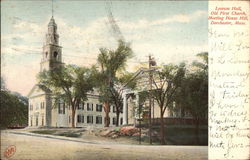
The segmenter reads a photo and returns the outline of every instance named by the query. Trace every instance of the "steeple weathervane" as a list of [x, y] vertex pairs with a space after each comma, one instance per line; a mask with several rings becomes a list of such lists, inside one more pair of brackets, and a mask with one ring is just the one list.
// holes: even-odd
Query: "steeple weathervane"
[[52, 12], [52, 18], [54, 14], [54, 9], [53, 0], [52, 1], [52, 8], [51, 6]]

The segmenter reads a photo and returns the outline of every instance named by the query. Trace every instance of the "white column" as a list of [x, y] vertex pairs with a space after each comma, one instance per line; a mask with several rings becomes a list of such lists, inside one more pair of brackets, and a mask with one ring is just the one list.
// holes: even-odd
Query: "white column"
[[128, 124], [128, 116], [127, 103], [126, 93], [124, 93], [123, 98], [123, 125], [124, 125]]

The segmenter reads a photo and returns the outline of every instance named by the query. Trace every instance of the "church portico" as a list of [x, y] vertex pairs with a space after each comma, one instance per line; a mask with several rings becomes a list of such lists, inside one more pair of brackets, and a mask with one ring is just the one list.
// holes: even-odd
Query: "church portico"
[[[138, 113], [137, 113], [139, 106], [139, 92], [137, 91], [128, 90], [124, 90], [125, 92], [124, 91], [122, 98], [123, 96], [123, 125], [126, 125], [134, 123], [135, 125], [136, 118]], [[130, 103], [130, 106], [128, 100], [131, 94], [135, 95], [135, 105], [134, 105]]]

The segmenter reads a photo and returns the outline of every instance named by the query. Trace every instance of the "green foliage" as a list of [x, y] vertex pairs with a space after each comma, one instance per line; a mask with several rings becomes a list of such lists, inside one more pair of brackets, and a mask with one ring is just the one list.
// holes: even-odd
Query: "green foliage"
[[120, 114], [123, 104], [123, 99], [122, 95], [125, 87], [128, 89], [134, 89], [136, 86], [136, 81], [132, 79], [133, 75], [134, 74], [130, 73], [127, 72], [122, 74], [119, 77], [118, 76], [114, 82], [116, 84], [111, 88], [109, 90], [110, 94], [111, 92], [110, 103], [113, 104], [115, 107], [116, 105], [116, 109]]
[[40, 134], [55, 135], [69, 137], [80, 137], [81, 135], [81, 133], [77, 133], [74, 131], [66, 131], [60, 132], [60, 130], [37, 130], [33, 131], [30, 131], [33, 133]]
[[[193, 125], [166, 125], [164, 126], [167, 131], [165, 133], [166, 141], [168, 145], [207, 145], [208, 141], [208, 126], [206, 125], [201, 126], [199, 130], [200, 130], [200, 136], [199, 134], [200, 143], [197, 143], [196, 140], [196, 135], [194, 134], [195, 128], [195, 126]], [[160, 131], [160, 126], [158, 125], [154, 125], [152, 129], [158, 132]], [[158, 138], [154, 140], [157, 142], [159, 142]]]
[[92, 91], [95, 84], [96, 69], [93, 67], [91, 68], [79, 67], [75, 65], [65, 65], [67, 66], [62, 66], [49, 71], [46, 71], [39, 73], [38, 78], [40, 86], [44, 86], [52, 92], [54, 100], [55, 100], [54, 107], [56, 107], [58, 102], [62, 100], [68, 104], [72, 107], [72, 127], [74, 127], [75, 115], [75, 111], [78, 104], [87, 100], [87, 92]]
[[28, 121], [27, 122], [28, 114], [28, 109], [27, 98], [22, 96], [18, 93], [19, 94], [15, 93], [14, 94], [10, 92], [5, 90], [1, 90], [1, 103], [0, 113], [1, 115], [0, 119], [1, 125], [0, 123], [0, 128], [6, 128], [6, 127], [22, 125], [26, 126]]
[[115, 82], [123, 81], [127, 77], [123, 77], [123, 79], [118, 80], [117, 77], [117, 72], [121, 71], [125, 68], [127, 60], [132, 57], [133, 53], [129, 45], [129, 44], [126, 43], [122, 41], [118, 41], [118, 48], [115, 50], [111, 50], [103, 48], [100, 49], [100, 53], [98, 56], [98, 63], [101, 67], [101, 71], [99, 75], [98, 78], [103, 80], [98, 82], [100, 83], [98, 84], [100, 92], [100, 101], [103, 102], [107, 102], [111, 101], [112, 94], [109, 89], [114, 87]]
[[141, 91], [143, 92], [139, 92], [139, 98], [140, 96], [139, 101], [139, 105], [144, 105], [149, 96], [149, 92], [147, 91]]
[[110, 104], [112, 103], [116, 106], [117, 112], [117, 116], [119, 116], [121, 105], [122, 105], [121, 100], [122, 99], [119, 85], [127, 79], [129, 77], [124, 77], [120, 79], [117, 77], [117, 73], [120, 72], [125, 69], [126, 63], [128, 59], [132, 57], [133, 53], [132, 50], [128, 44], [120, 40], [119, 42], [118, 40], [118, 45], [117, 49], [114, 50], [103, 48], [100, 49], [100, 53], [97, 60], [101, 70], [98, 76], [101, 80], [97, 85], [99, 89], [99, 94], [100, 96], [99, 100], [104, 103], [104, 110], [106, 114], [105, 119], [105, 126], [108, 127], [109, 125], [109, 116]]
[[102, 71], [103, 72], [107, 75], [112, 78], [116, 76], [117, 71], [121, 71], [125, 67], [126, 63], [127, 60], [132, 57], [133, 53], [130, 47], [130, 45], [122, 41], [119, 41], [118, 44], [118, 48], [115, 50], [108, 49], [104, 48], [100, 48], [100, 53], [98, 57], [98, 63], [100, 64]]
[[198, 118], [205, 118], [207, 114], [208, 106], [208, 84], [207, 77], [206, 77], [200, 72], [195, 72], [197, 73], [192, 73], [187, 76], [184, 82], [182, 89], [183, 99], [181, 100], [185, 103], [182, 104], [185, 109], [189, 111], [192, 115], [193, 117]]
[[6, 90], [6, 86], [4, 78], [1, 76], [0, 82], [1, 86], [1, 90]]
[[178, 104], [180, 106], [185, 110], [189, 112], [194, 118], [199, 119], [203, 119], [207, 117], [208, 105], [208, 54], [206, 51], [205, 53], [201, 53], [196, 56], [201, 57], [202, 61], [203, 62], [194, 61], [192, 64], [193, 67], [196, 67], [196, 71], [188, 73], [184, 79], [183, 78], [182, 83], [181, 88], [180, 88], [176, 97], [176, 101]]
[[208, 52], [204, 52], [197, 54], [197, 57], [199, 57], [201, 61], [197, 61], [197, 60], [192, 63], [192, 66], [197, 68], [197, 71], [200, 72], [204, 72], [204, 75], [205, 73], [207, 77], [208, 75]]
[[186, 70], [184, 62], [179, 65], [174, 65], [172, 64], [166, 65], [161, 69], [163, 70], [156, 71], [153, 81], [154, 88], [151, 92], [152, 95], [155, 100], [160, 108], [161, 132], [161, 144], [165, 144], [165, 137], [164, 124], [163, 117], [166, 110], [168, 107], [171, 111], [173, 104], [175, 95], [177, 92], [178, 88], [180, 88], [183, 77], [184, 78]]
[[162, 108], [163, 114], [162, 112], [163, 115], [166, 109], [166, 108], [171, 107], [170, 103], [171, 105], [173, 103], [175, 94], [176, 94], [178, 88], [180, 88], [183, 77], [184, 78], [186, 70], [185, 68], [185, 64], [183, 63], [179, 64], [181, 65], [172, 65], [174, 64], [165, 65], [162, 70], [156, 72], [154, 76], [153, 83], [154, 88], [155, 88], [152, 92], [153, 97], [157, 102], [160, 108]]
[[74, 105], [77, 103], [83, 102], [87, 100], [87, 92], [91, 91], [93, 90], [94, 82], [94, 75], [95, 69], [93, 68], [88, 68], [80, 67], [73, 65], [68, 65], [57, 68], [56, 68], [52, 70], [48, 71], [41, 72], [38, 76], [39, 82], [40, 85], [45, 86], [45, 87], [50, 89], [55, 97], [53, 97], [57, 100], [62, 99], [69, 104]]
[[65, 132], [63, 133], [56, 134], [60, 136], [71, 137], [79, 137], [82, 135], [79, 133]]
[[31, 131], [32, 133], [41, 134], [49, 134], [49, 135], [53, 134], [58, 130], [34, 130], [36, 131]]

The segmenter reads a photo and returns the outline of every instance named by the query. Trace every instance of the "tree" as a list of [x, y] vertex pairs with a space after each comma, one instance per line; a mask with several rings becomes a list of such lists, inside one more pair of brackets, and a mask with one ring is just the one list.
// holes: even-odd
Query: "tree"
[[116, 110], [116, 126], [120, 125], [119, 124], [119, 116], [122, 111], [123, 107], [123, 98], [122, 96], [124, 92], [124, 87], [126, 87], [126, 89], [134, 89], [136, 86], [136, 82], [133, 78], [133, 74], [129, 73], [125, 73], [123, 74], [117, 78], [116, 78], [114, 82], [114, 86], [111, 88], [110, 89], [110, 93], [111, 99], [110, 103], [115, 106]]
[[72, 108], [72, 117], [71, 115], [72, 121], [72, 127], [75, 127], [75, 114], [77, 106], [87, 100], [87, 94], [88, 92], [93, 90], [94, 84], [95, 71], [94, 67], [90, 68], [79, 67], [74, 65], [65, 65], [67, 66], [62, 66], [58, 68], [53, 69], [53, 70], [41, 72], [38, 76], [39, 82], [39, 84], [44, 86], [50, 89], [51, 90], [54, 97], [54, 106], [62, 100]]
[[116, 77], [118, 72], [124, 69], [127, 61], [132, 55], [132, 51], [129, 45], [129, 44], [126, 43], [122, 41], [118, 41], [118, 48], [115, 50], [108, 49], [104, 48], [100, 48], [100, 53], [98, 56], [98, 63], [101, 69], [101, 71], [99, 77], [103, 80], [98, 82], [100, 83], [98, 84], [100, 93], [100, 100], [103, 104], [105, 113], [105, 127], [108, 127], [110, 122], [109, 114], [110, 110], [110, 104], [112, 101], [112, 94], [111, 90], [113, 89]]
[[6, 90], [6, 86], [4, 78], [1, 76], [1, 83], [0, 81], [1, 86], [1, 90]]
[[23, 101], [24, 99], [28, 99], [27, 98], [20, 95], [19, 97], [9, 91], [5, 90], [1, 90], [0, 95], [1, 99], [0, 104], [1, 102], [0, 112], [1, 115], [0, 118], [1, 125], [0, 123], [0, 128], [4, 128], [14, 126], [26, 126], [28, 121], [27, 122], [28, 112], [28, 104]]
[[178, 88], [180, 87], [181, 83], [182, 80], [185, 74], [185, 64], [181, 63], [183, 64], [178, 65], [168, 64], [170, 65], [165, 65], [160, 71], [156, 71], [153, 78], [153, 87], [155, 88], [150, 91], [152, 96], [156, 101], [158, 105], [160, 108], [160, 128], [161, 144], [165, 144], [165, 140], [164, 121], [164, 114], [167, 108], [171, 107], [172, 103], [174, 102], [174, 98]]
[[195, 68], [195, 70], [187, 74], [185, 78], [183, 79], [181, 88], [178, 92], [176, 100], [180, 106], [191, 114], [195, 121], [195, 127], [196, 143], [199, 144], [199, 129], [200, 121], [207, 118], [208, 104], [208, 54], [209, 53], [205, 52], [204, 53], [200, 53], [196, 55], [200, 58], [201, 58], [201, 61], [194, 61], [192, 64], [192, 68]]

